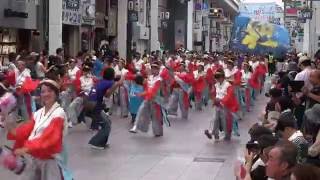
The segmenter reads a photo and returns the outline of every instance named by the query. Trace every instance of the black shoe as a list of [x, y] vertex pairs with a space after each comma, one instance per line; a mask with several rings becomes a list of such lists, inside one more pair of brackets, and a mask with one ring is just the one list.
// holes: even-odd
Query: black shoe
[[231, 139], [231, 135], [226, 135], [224, 138], [225, 141], [230, 141]]
[[209, 138], [207, 139], [212, 139], [212, 136], [207, 129], [206, 131], [205, 129], [204, 134]]

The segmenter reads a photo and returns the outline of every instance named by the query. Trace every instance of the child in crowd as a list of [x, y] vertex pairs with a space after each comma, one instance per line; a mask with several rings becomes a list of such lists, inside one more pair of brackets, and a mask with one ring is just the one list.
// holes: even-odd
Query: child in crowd
[[129, 111], [131, 115], [132, 119], [132, 123], [134, 123], [140, 106], [143, 101], [143, 98], [138, 95], [140, 94], [144, 91], [143, 84], [144, 79], [141, 75], [137, 75], [135, 78], [135, 80], [128, 86], [129, 104]]

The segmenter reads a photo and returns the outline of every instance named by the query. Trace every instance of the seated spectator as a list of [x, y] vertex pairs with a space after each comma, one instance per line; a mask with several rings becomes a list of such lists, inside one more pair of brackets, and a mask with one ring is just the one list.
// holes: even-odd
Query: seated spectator
[[268, 119], [268, 113], [272, 111], [276, 111], [275, 106], [278, 101], [278, 100], [282, 95], [282, 91], [280, 89], [272, 88], [274, 89], [270, 89], [269, 93], [270, 97], [270, 101], [267, 104], [265, 111], [265, 119]]
[[297, 129], [296, 121], [292, 113], [293, 112], [285, 112], [280, 115], [277, 126], [276, 125], [275, 132], [276, 132], [281, 135], [282, 138], [290, 141], [296, 145], [298, 149], [298, 162], [300, 163], [305, 162], [307, 157], [308, 143], [304, 137], [304, 136], [301, 131]]
[[320, 114], [320, 104], [316, 104], [310, 109], [305, 112], [305, 117], [304, 121], [303, 130], [304, 134], [312, 144], [309, 148], [308, 150], [308, 154], [310, 157], [308, 158], [308, 162], [316, 165], [320, 166], [320, 118], [319, 120]]
[[266, 164], [266, 174], [269, 178], [273, 178], [275, 180], [289, 180], [290, 178], [291, 172], [292, 170], [295, 166], [297, 162], [297, 156], [298, 154], [296, 146], [293, 143], [289, 142], [280, 141], [271, 149], [268, 155], [268, 160]]
[[283, 76], [280, 77], [279, 84], [283, 90], [284, 92], [282, 93], [286, 96], [289, 96], [289, 89], [288, 91], [289, 83], [290, 81], [294, 80], [295, 77], [297, 73], [298, 68], [297, 64], [293, 61], [289, 62], [288, 65], [287, 72], [283, 73]]
[[249, 179], [249, 175], [251, 180], [267, 180], [266, 171], [265, 165], [268, 159], [268, 154], [271, 149], [271, 147], [275, 145], [278, 141], [278, 138], [272, 135], [263, 135], [258, 138], [257, 142], [258, 144], [257, 149], [247, 149], [248, 152], [246, 156], [246, 165], [245, 167], [247, 172], [246, 179]]
[[271, 135], [274, 133], [271, 130], [258, 124], [254, 124], [250, 129], [248, 133], [249, 133], [250, 137], [250, 141], [257, 141], [260, 136], [265, 135]]
[[291, 175], [291, 180], [319, 180], [320, 178], [320, 169], [314, 166], [310, 165], [298, 165], [294, 168], [293, 169]]
[[275, 110], [279, 112], [280, 114], [280, 115], [284, 113], [291, 112], [292, 112], [293, 107], [291, 99], [288, 97], [283, 96], [279, 98], [278, 99], [278, 100], [275, 105]]

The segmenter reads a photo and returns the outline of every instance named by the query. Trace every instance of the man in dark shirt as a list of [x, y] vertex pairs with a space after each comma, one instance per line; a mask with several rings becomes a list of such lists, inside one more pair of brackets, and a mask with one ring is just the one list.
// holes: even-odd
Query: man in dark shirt
[[106, 148], [108, 146], [107, 144], [110, 133], [111, 127], [111, 122], [108, 118], [103, 111], [104, 107], [103, 103], [103, 99], [104, 97], [108, 97], [123, 83], [124, 79], [120, 79], [118, 82], [114, 82], [114, 78], [115, 74], [114, 70], [111, 68], [106, 68], [103, 75], [103, 79], [98, 82], [94, 90], [93, 89], [89, 96], [90, 101], [96, 102], [93, 112], [89, 113], [89, 115], [92, 119], [91, 129], [98, 130], [98, 132], [90, 139], [89, 144], [90, 144], [92, 148], [101, 150]]

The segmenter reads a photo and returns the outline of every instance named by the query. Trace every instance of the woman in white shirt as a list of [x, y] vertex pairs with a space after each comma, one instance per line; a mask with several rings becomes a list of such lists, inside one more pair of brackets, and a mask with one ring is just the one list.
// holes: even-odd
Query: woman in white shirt
[[242, 75], [242, 86], [241, 90], [242, 98], [244, 101], [246, 105], [246, 109], [248, 113], [250, 110], [251, 98], [250, 91], [251, 93], [250, 85], [249, 87], [248, 82], [252, 75], [252, 69], [248, 62], [244, 62], [243, 65], [243, 67], [241, 71]]
[[74, 59], [70, 59], [69, 64], [68, 77], [69, 75], [70, 80], [75, 80], [76, 78], [77, 73], [80, 69], [76, 66], [76, 61]]
[[40, 60], [40, 57], [37, 57], [36, 61], [35, 70], [37, 78], [42, 80], [43, 79], [45, 78], [45, 74], [47, 71], [45, 67]]

